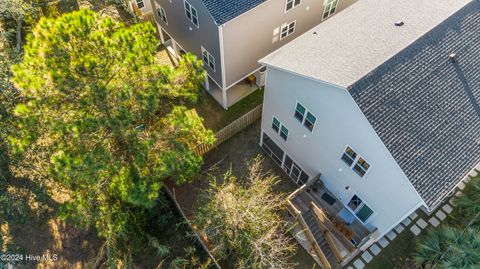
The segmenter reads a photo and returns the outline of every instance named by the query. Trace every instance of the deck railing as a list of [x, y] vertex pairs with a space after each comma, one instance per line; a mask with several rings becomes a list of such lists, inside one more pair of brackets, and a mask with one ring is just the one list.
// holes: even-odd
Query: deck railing
[[305, 184], [303, 186], [287, 197], [287, 208], [289, 212], [293, 215], [300, 224], [309, 242], [312, 246], [324, 269], [331, 269], [332, 267], [330, 263], [318, 244], [308, 226], [301, 213], [301, 210], [296, 207], [291, 201], [295, 198], [297, 194], [301, 192], [305, 188]]
[[353, 252], [356, 248], [350, 240], [342, 233], [336, 228], [334, 223], [328, 218], [314, 201], [312, 201], [310, 206], [312, 211], [314, 212], [314, 215], [317, 219], [322, 224], [325, 229], [330, 232], [341, 242], [344, 247], [348, 249], [348, 251]]
[[[288, 199], [287, 202], [287, 207], [288, 211], [292, 214], [299, 223], [301, 226], [303, 231], [307, 238], [307, 239], [312, 246], [324, 269], [331, 269], [332, 267], [330, 263], [318, 244], [308, 226], [302, 215], [300, 210]], [[289, 198], [292, 198], [292, 196], [289, 196]]]
[[194, 151], [196, 154], [200, 156], [205, 154], [230, 138], [261, 118], [262, 112], [262, 103], [256, 107], [242, 116], [225, 127], [215, 134], [216, 140], [214, 144], [202, 144], [198, 145]]

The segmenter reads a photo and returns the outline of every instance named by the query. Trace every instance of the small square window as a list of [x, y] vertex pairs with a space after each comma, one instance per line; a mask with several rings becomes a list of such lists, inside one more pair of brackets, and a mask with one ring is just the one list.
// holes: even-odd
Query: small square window
[[357, 155], [355, 151], [354, 151], [349, 147], [347, 147], [344, 153], [341, 158], [342, 160], [350, 166], [352, 165]]
[[293, 8], [297, 6], [301, 3], [301, 0], [287, 0], [286, 5], [286, 11], [288, 11]]
[[370, 166], [363, 158], [359, 158], [353, 169], [356, 173], [362, 177], [365, 175], [368, 170]]
[[356, 195], [354, 195], [348, 204], [349, 207], [354, 211], [362, 204], [362, 200]]
[[297, 104], [294, 116], [301, 122], [303, 122], [304, 117], [306, 109], [299, 103], [297, 103]]
[[137, 6], [139, 8], [144, 8], [145, 6], [143, 0], [136, 0]]
[[204, 48], [202, 46], [202, 57], [204, 64], [208, 66], [214, 71], [215, 71], [215, 60], [213, 56]]
[[308, 112], [304, 123], [304, 126], [311, 131], [313, 131], [314, 126], [316, 121], [316, 117], [311, 114], [312, 113]]
[[288, 129], [284, 126], [282, 125], [281, 127], [280, 136], [286, 141], [288, 137]]
[[329, 0], [327, 4], [326, 4], [324, 8], [323, 19], [325, 19], [329, 17], [335, 13], [337, 7], [338, 1], [339, 0]]
[[291, 22], [282, 26], [281, 29], [281, 34], [280, 39], [282, 39], [288, 36], [294, 32], [295, 28], [295, 21], [294, 21], [292, 22]]
[[157, 10], [157, 14], [164, 23], [168, 24], [167, 18], [166, 16], [166, 12], [162, 7], [158, 7]]
[[272, 123], [272, 129], [275, 130], [276, 133], [278, 133], [280, 129], [280, 123], [277, 118], [274, 117]]
[[190, 4], [186, 1], [184, 1], [185, 12], [187, 19], [191, 21], [194, 25], [198, 27], [198, 14], [196, 9]]

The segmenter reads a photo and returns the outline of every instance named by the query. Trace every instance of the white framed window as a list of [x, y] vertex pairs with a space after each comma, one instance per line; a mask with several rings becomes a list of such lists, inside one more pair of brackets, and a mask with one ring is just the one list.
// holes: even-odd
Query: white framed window
[[300, 122], [311, 132], [313, 132], [316, 121], [316, 117], [309, 111], [299, 102], [297, 101], [295, 110], [294, 117]]
[[198, 14], [197, 10], [188, 2], [186, 1], [184, 1], [185, 14], [187, 19], [192, 22], [195, 26], [199, 27]]
[[324, 6], [323, 20], [326, 19], [335, 13], [337, 8], [338, 2], [340, 0], [327, 0], [327, 2]]
[[211, 68], [214, 72], [216, 70], [215, 67], [215, 60], [214, 58], [205, 48], [201, 47], [202, 53], [202, 57], [204, 64], [205, 64]]
[[341, 157], [341, 160], [345, 162], [350, 168], [361, 177], [364, 177], [370, 168], [370, 164], [362, 157], [353, 150], [350, 146], [346, 146], [346, 147]]
[[286, 0], [286, 12], [301, 4], [301, 0]]
[[280, 39], [283, 39], [287, 37], [293, 33], [294, 33], [295, 29], [296, 21], [293, 21], [287, 24], [282, 25], [281, 30]]
[[144, 2], [143, 0], [136, 0], [137, 7], [140, 8], [144, 8], [145, 7]]
[[273, 116], [272, 123], [272, 128], [275, 132], [275, 133], [279, 134], [280, 137], [286, 141], [287, 141], [289, 132], [288, 128], [283, 125], [275, 116]]
[[357, 195], [355, 194], [351, 199], [349, 203], [348, 202], [348, 206], [363, 223], [365, 223], [374, 213], [374, 212], [370, 207], [366, 205], [362, 199]]
[[157, 14], [162, 21], [166, 24], [168, 24], [166, 13], [165, 9], [161, 6], [157, 8]]

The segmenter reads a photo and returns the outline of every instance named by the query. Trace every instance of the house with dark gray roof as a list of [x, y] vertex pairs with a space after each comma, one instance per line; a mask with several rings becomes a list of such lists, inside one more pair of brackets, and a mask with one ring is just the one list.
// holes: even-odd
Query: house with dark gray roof
[[[333, 18], [313, 28], [260, 61], [267, 69], [262, 125], [261, 146], [302, 189], [292, 197], [291, 202], [298, 210], [290, 210], [311, 232], [323, 253], [316, 253], [317, 258], [324, 255], [331, 264], [344, 263], [349, 254], [365, 249], [388, 233], [419, 208], [429, 213], [440, 205], [480, 162], [480, 1], [476, 0], [362, 0], [352, 5]], [[341, 246], [328, 243], [328, 237], [338, 237]]]
[[257, 61], [353, 3], [358, 0], [181, 0], [149, 0], [153, 8], [161, 40], [171, 54], [175, 57], [179, 57], [186, 52], [190, 52], [203, 60], [204, 68], [207, 74], [204, 85], [208, 92], [226, 109], [234, 104], [258, 88], [263, 86], [265, 81], [265, 74], [264, 69]]

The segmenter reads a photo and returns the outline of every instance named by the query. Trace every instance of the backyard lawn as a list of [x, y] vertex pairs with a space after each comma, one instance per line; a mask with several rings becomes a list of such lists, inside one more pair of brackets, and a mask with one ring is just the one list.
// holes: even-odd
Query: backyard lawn
[[258, 89], [231, 107], [226, 111], [209, 93], [205, 92], [200, 96], [198, 102], [194, 107], [200, 117], [204, 118], [204, 123], [205, 127], [216, 132], [248, 112], [263, 102], [263, 97], [264, 89]]
[[[179, 203], [188, 217], [195, 213], [196, 208], [199, 206], [199, 194], [208, 187], [207, 174], [212, 174], [219, 178], [226, 171], [231, 168], [233, 173], [240, 179], [247, 175], [247, 161], [259, 155], [263, 156], [263, 167], [264, 171], [271, 171], [274, 175], [278, 176], [279, 183], [275, 186], [274, 190], [280, 194], [288, 194], [294, 191], [298, 186], [292, 182], [278, 166], [267, 156], [266, 156], [258, 145], [260, 137], [260, 122], [258, 121], [208, 153], [205, 157], [205, 163], [203, 167], [202, 172], [193, 183], [180, 186], [169, 185], [173, 189]], [[297, 264], [295, 268], [304, 269], [319, 268], [313, 259], [299, 244], [295, 254], [291, 259], [291, 262]]]

